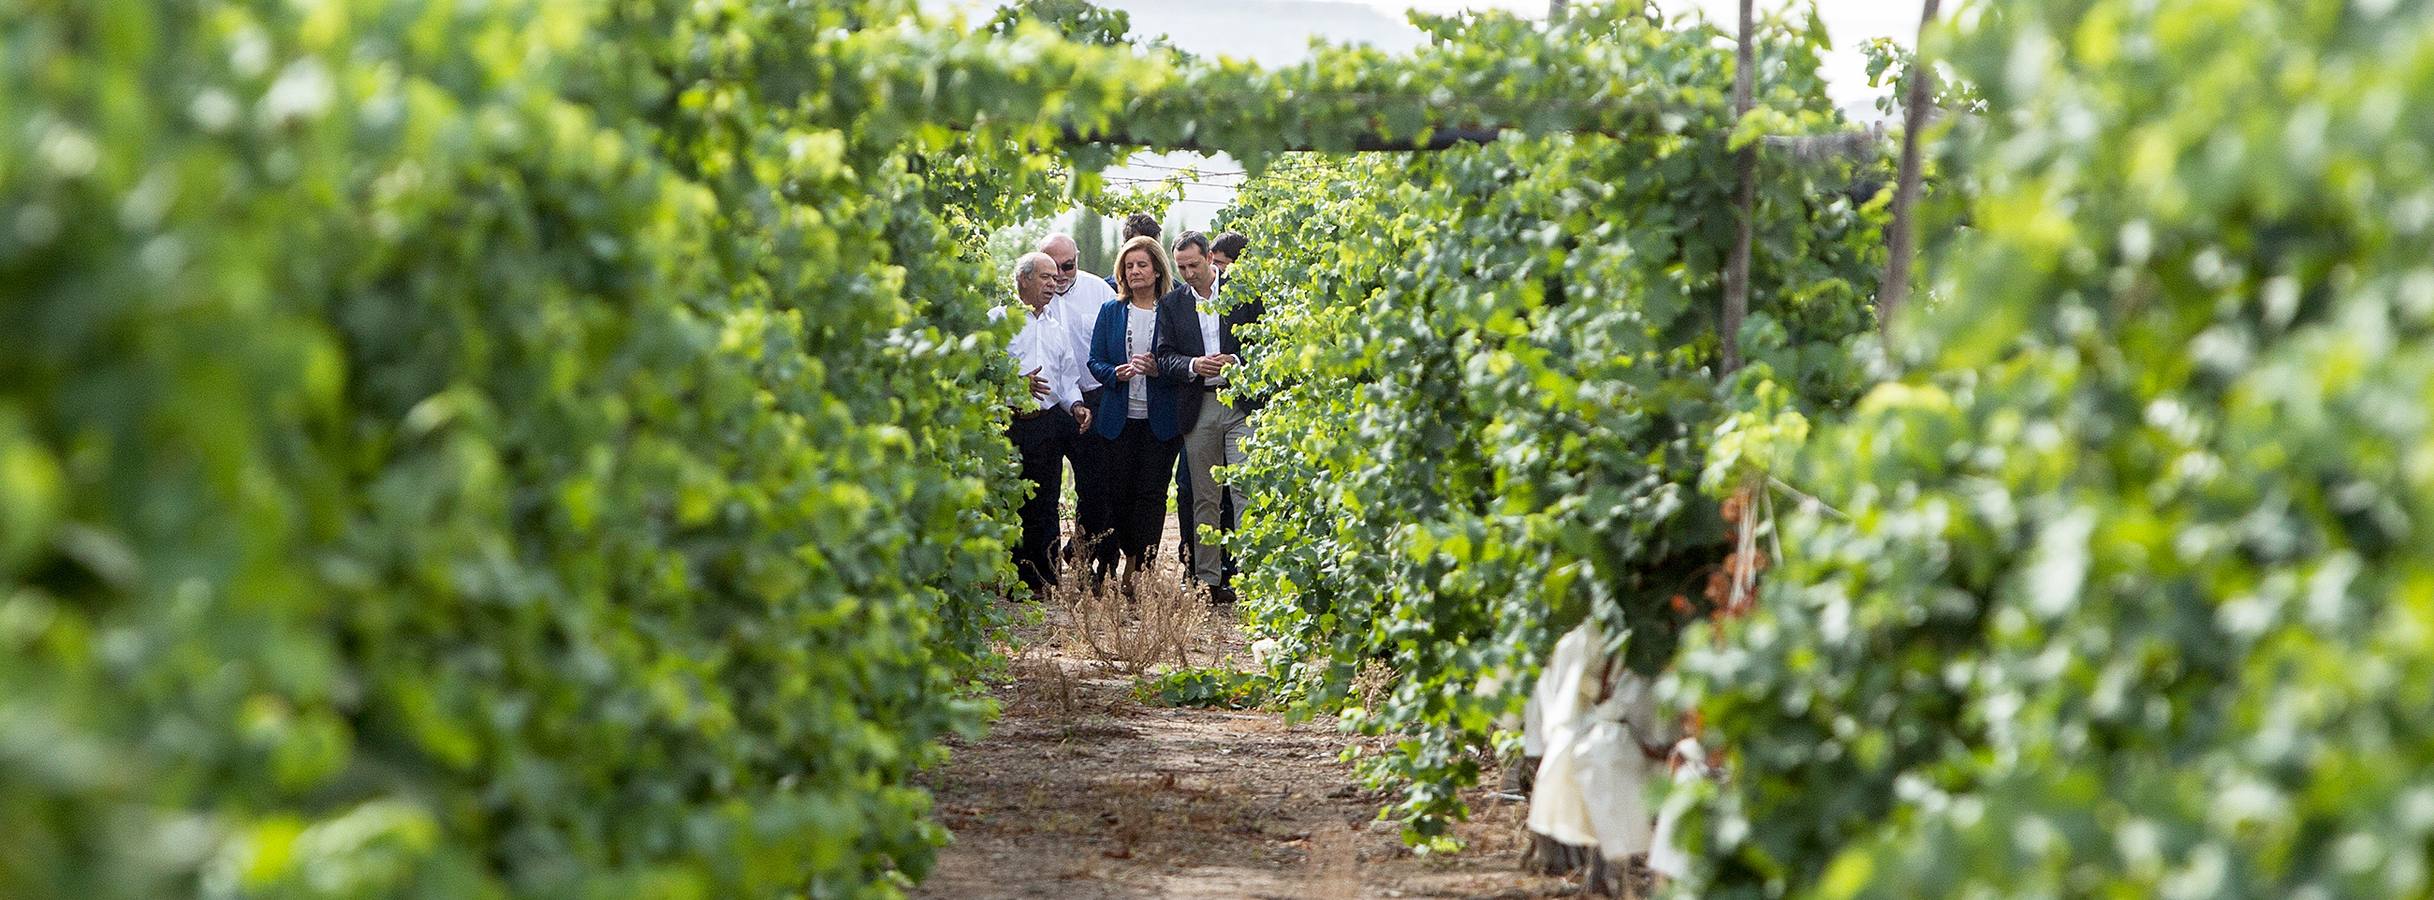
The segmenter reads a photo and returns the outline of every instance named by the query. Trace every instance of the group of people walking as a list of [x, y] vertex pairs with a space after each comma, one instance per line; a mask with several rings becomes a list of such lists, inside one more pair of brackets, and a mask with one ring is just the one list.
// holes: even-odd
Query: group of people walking
[[[1059, 581], [1063, 561], [1098, 581], [1120, 571], [1127, 586], [1154, 560], [1167, 509], [1168, 485], [1175, 484], [1191, 573], [1219, 603], [1233, 600], [1223, 548], [1193, 541], [1198, 526], [1231, 527], [1225, 512], [1244, 505], [1240, 489], [1218, 482], [1214, 469], [1240, 463], [1254, 403], [1230, 394], [1230, 371], [1244, 360], [1238, 329], [1261, 315], [1262, 303], [1222, 296], [1225, 270], [1248, 245], [1243, 235], [1188, 232], [1162, 246], [1154, 218], [1134, 216], [1106, 278], [1078, 268], [1078, 246], [1070, 235], [1052, 234], [1014, 264], [1012, 278], [1025, 322], [1008, 349], [1029, 382], [1032, 401], [1016, 409], [1007, 428], [1032, 492], [1021, 508], [1022, 538], [1014, 553], [1017, 572], [1035, 592]], [[1060, 543], [1059, 498], [1066, 463], [1073, 469], [1077, 505], [1074, 539]]]

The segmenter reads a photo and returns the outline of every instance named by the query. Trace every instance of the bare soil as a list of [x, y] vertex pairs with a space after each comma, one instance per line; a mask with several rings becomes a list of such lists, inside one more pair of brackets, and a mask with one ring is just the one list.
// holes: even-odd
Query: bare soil
[[[1403, 897], [1539, 898], [1578, 894], [1575, 883], [1521, 872], [1523, 807], [1482, 788], [1470, 792], [1473, 820], [1456, 826], [1463, 852], [1420, 856], [1403, 847], [1397, 826], [1375, 821], [1384, 797], [1361, 790], [1339, 755], [1360, 738], [1338, 733], [1331, 721], [1289, 724], [1279, 712], [1152, 707], [1134, 699], [1135, 676], [1077, 646], [1063, 611], [1047, 610], [1045, 617], [1017, 629], [1011, 680], [995, 688], [1003, 713], [983, 741], [952, 743], [953, 761], [928, 776], [940, 820], [955, 837], [915, 896], [935, 898], [1348, 898]], [[1232, 609], [1222, 607], [1191, 635], [1186, 654], [1194, 665], [1252, 666]], [[1169, 562], [1149, 575], [1181, 580], [1181, 569]]]

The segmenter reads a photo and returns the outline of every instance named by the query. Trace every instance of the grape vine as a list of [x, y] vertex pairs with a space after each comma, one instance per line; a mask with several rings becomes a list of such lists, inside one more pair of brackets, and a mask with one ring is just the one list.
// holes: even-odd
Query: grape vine
[[[1556, 636], [1588, 617], [1600, 622], [1632, 667], [1653, 673], [1672, 657], [1679, 628], [1711, 607], [1700, 586], [1730, 550], [1717, 502], [1741, 481], [1704, 493], [1699, 485], [1718, 427], [1768, 403], [1783, 412], [1836, 409], [1865, 385], [1848, 343], [1873, 327], [1864, 302], [1880, 262], [1880, 211], [1847, 192], [1866, 172], [1841, 162], [1773, 163], [1762, 170], [1755, 291], [1739, 374], [1718, 378], [1722, 262], [1734, 238], [1732, 160], [1731, 51], [1712, 25], [1581, 9], [1568, 20], [1581, 58], [1643, 76], [1639, 90], [1689, 98], [1671, 129], [1624, 136], [1552, 136], [1430, 154], [1349, 161], [1286, 162], [1245, 192], [1227, 226], [1257, 236], [1258, 247], [1237, 270], [1238, 293], [1270, 302], [1246, 390], [1272, 390], [1246, 476], [1253, 502], [1242, 541], [1257, 628], [1280, 641], [1284, 678], [1311, 711], [1338, 710], [1365, 665], [1384, 664], [1397, 678], [1381, 708], [1346, 710], [1350, 727], [1398, 739], [1364, 767], [1375, 781], [1405, 792], [1391, 812], [1416, 842], [1440, 835]], [[1786, 129], [1843, 128], [1816, 73], [1819, 32], [1774, 19], [1760, 33], [1764, 119]], [[1512, 19], [1434, 23], [1441, 46], [1501, 46], [1534, 26]]]
[[2434, 575], [2422, 535], [2434, 517], [2423, 401], [2434, 387], [2434, 280], [2422, 253], [2433, 219], [2424, 149], [2434, 141], [2434, 44], [2424, 4], [2165, 2], [1990, 5], [1942, 49], [1988, 110], [1951, 154], [1969, 165], [1968, 229], [1930, 263], [1933, 303], [1916, 321], [1917, 369], [1876, 389], [1802, 453], [1796, 477], [1842, 513], [1795, 513], [1785, 525], [1786, 563], [1752, 619], [1686, 642], [1684, 694], [1734, 752], [1732, 778], [1683, 798], [1701, 819], [1699, 895], [2424, 896], [2434, 815], [2427, 686], [2434, 685]]

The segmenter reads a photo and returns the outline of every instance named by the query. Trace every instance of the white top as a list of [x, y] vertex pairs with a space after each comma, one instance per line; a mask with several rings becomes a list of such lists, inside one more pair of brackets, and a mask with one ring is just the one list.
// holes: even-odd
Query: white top
[[[1156, 309], [1143, 309], [1128, 303], [1126, 307], [1126, 344], [1128, 356], [1152, 352], [1156, 320]], [[1148, 415], [1148, 393], [1150, 373], [1138, 373], [1128, 383], [1128, 419], [1146, 419]]]
[[[1048, 399], [1035, 398], [1037, 409], [1044, 410], [1054, 407], [1072, 408], [1081, 401], [1080, 378], [1087, 377], [1079, 360], [1073, 353], [1063, 323], [1049, 306], [1043, 313], [1030, 315], [1009, 345], [1008, 351], [1015, 358], [1019, 372], [1029, 373], [1035, 370], [1050, 383], [1052, 394]], [[1003, 319], [1008, 307], [994, 307], [990, 313], [992, 320]]]
[[[1196, 287], [1192, 288], [1202, 337], [1205, 356], [1219, 353], [1219, 317], [1210, 311], [1210, 305], [1220, 288], [1213, 286], [1211, 294], [1201, 295]], [[1212, 387], [1222, 386], [1227, 383], [1226, 377], [1222, 374], [1206, 376], [1201, 379], [1204, 385]]]
[[[1076, 360], [1087, 361], [1097, 316], [1105, 302], [1118, 296], [1101, 277], [1084, 270], [1077, 269], [1073, 282], [1066, 292], [1052, 297], [1049, 304], [1051, 315], [1062, 323], [1071, 335], [1072, 352]], [[1080, 389], [1085, 392], [1102, 386], [1084, 365], [1080, 373]]]

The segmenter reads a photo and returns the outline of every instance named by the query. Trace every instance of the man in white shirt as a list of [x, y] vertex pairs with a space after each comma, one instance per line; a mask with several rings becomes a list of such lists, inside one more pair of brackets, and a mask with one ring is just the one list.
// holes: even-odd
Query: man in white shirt
[[[1058, 581], [1055, 549], [1059, 528], [1057, 506], [1062, 487], [1062, 460], [1067, 446], [1080, 438], [1090, 423], [1090, 410], [1083, 403], [1079, 384], [1087, 376], [1074, 353], [1068, 327], [1053, 312], [1049, 287], [1055, 264], [1046, 254], [1034, 252], [1019, 258], [1011, 273], [1026, 319], [1007, 349], [1028, 381], [1031, 399], [1016, 406], [1007, 434], [1020, 455], [1023, 477], [1032, 483], [1032, 493], [1019, 508], [1023, 535], [1013, 554], [1018, 574], [1036, 595]], [[993, 317], [1008, 314], [1002, 308], [992, 311]]]
[[[1080, 371], [1080, 386], [1084, 407], [1096, 410], [1101, 388], [1086, 366], [1097, 318], [1103, 305], [1118, 296], [1105, 280], [1078, 267], [1078, 245], [1070, 235], [1053, 232], [1041, 241], [1037, 250], [1052, 262], [1048, 275], [1051, 315], [1063, 323], [1070, 335], [1072, 354]], [[1113, 529], [1114, 502], [1102, 488], [1106, 481], [1102, 470], [1106, 440], [1085, 432], [1066, 443], [1065, 454], [1073, 471], [1077, 507], [1074, 534], [1103, 534]]]

